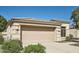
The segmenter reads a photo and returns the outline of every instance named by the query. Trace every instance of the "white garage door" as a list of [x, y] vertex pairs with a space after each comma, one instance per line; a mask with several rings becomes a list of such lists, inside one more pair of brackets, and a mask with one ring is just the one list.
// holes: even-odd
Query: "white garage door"
[[51, 41], [55, 40], [55, 36], [54, 29], [52, 28], [42, 27], [28, 26], [22, 26], [22, 41], [24, 45], [35, 43], [42, 43]]

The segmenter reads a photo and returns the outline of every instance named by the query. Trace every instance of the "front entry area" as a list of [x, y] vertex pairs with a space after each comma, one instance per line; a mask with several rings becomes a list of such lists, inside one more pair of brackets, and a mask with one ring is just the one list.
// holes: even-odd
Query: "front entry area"
[[21, 27], [22, 35], [22, 39], [23, 45], [29, 45], [27, 44], [37, 43], [44, 44], [44, 42], [49, 42], [47, 43], [54, 41], [56, 39], [55, 28], [50, 27], [46, 27], [36, 26], [25, 26], [27, 25]]

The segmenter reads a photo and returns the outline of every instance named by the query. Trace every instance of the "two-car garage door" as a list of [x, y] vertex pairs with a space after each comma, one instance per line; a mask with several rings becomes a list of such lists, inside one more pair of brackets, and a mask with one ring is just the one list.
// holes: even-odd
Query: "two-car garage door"
[[55, 36], [54, 29], [49, 27], [44, 27], [30, 26], [22, 26], [22, 41], [24, 45], [25, 45], [33, 43], [42, 43], [51, 41], [55, 40]]

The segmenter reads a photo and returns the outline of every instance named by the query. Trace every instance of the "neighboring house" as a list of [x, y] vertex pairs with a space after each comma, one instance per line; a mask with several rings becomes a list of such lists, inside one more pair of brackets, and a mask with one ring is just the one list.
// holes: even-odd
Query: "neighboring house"
[[2, 33], [6, 36], [5, 37], [6, 40], [15, 39], [21, 40], [23, 44], [24, 45], [32, 43], [41, 43], [46, 41], [50, 42], [49, 41], [53, 42], [54, 41], [58, 41], [65, 40], [66, 36], [69, 36], [69, 23], [68, 22], [55, 20], [50, 21], [36, 20], [30, 18], [22, 19], [16, 18], [14, 18], [8, 22], [6, 32], [4, 32]]

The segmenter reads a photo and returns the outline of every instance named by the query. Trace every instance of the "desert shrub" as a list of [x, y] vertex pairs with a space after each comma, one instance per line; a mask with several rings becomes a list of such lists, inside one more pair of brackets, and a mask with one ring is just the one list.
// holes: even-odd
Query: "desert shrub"
[[3, 44], [4, 40], [4, 39], [1, 35], [0, 37], [0, 44]]
[[72, 40], [73, 36], [71, 33], [69, 36]]
[[67, 36], [65, 41], [70, 41], [72, 39], [68, 36]]
[[66, 37], [66, 41], [71, 41], [71, 40], [73, 37], [74, 36], [70, 34], [70, 35]]
[[45, 53], [45, 47], [43, 45], [39, 44], [35, 45], [28, 45], [28, 46], [24, 48], [24, 53]]
[[2, 46], [3, 52], [10, 53], [18, 53], [23, 49], [22, 44], [22, 42], [18, 40], [8, 40], [10, 41], [5, 41]]

